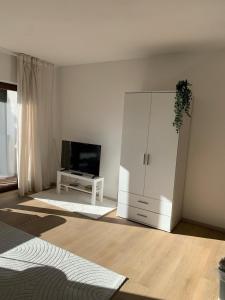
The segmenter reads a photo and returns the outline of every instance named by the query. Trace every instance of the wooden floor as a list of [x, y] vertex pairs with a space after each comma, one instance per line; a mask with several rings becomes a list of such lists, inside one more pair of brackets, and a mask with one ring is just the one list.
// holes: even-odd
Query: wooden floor
[[136, 224], [116, 217], [114, 212], [98, 220], [92, 220], [81, 216], [43, 203], [36, 200], [11, 201], [0, 198], [0, 220], [53, 243], [76, 254], [113, 270], [128, 277], [127, 281], [113, 299], [141, 300], [148, 299], [186, 299], [205, 300], [218, 299], [218, 283], [217, 264], [220, 258], [225, 255], [225, 234], [186, 223], [180, 223], [172, 234]]

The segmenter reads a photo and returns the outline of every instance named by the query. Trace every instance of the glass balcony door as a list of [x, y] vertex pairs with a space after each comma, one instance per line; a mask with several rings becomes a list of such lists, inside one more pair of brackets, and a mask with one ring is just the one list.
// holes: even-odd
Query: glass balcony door
[[16, 152], [17, 132], [17, 92], [14, 90], [9, 90], [0, 88], [0, 179], [10, 177], [16, 176], [17, 172]]

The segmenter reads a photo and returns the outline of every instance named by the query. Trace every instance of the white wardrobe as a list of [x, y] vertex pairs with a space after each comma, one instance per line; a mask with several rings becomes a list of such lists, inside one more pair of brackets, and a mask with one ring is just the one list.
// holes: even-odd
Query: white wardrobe
[[125, 99], [123, 127], [119, 185], [117, 215], [141, 223], [167, 231], [171, 231], [180, 219], [181, 217], [183, 195], [188, 143], [188, 137], [190, 118], [185, 117], [183, 126], [179, 134], [176, 133], [175, 127], [173, 127], [174, 114], [175, 92], [134, 92], [125, 94]]

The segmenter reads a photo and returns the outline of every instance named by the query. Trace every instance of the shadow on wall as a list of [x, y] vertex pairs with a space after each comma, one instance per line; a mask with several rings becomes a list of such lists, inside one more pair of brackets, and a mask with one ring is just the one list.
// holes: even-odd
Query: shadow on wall
[[[115, 290], [95, 285], [85, 284], [85, 277], [78, 279], [78, 281], [69, 280], [62, 270], [47, 266], [33, 266], [32, 263], [24, 270], [14, 270], [19, 268], [19, 265], [14, 266], [12, 261], [12, 266], [11, 270], [8, 266], [10, 263], [5, 260], [5, 264], [7, 264], [7, 268], [1, 267], [0, 270], [0, 299], [8, 299], [12, 300], [30, 298], [28, 299], [45, 300], [65, 299], [68, 300], [72, 299], [81, 300], [109, 300], [115, 292]], [[121, 291], [117, 291], [115, 295], [112, 299], [119, 300], [158, 300], [155, 298], [147, 297], [139, 295], [131, 294]], [[71, 279], [77, 275], [71, 272]], [[22, 262], [21, 267], [22, 269], [23, 263], [27, 262]]]

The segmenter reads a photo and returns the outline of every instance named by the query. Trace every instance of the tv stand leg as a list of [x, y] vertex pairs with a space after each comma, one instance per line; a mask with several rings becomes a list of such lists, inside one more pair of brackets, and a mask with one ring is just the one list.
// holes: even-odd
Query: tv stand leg
[[102, 203], [103, 200], [103, 196], [104, 184], [104, 179], [102, 179], [101, 183], [101, 187], [99, 193], [99, 199]]
[[92, 192], [91, 203], [92, 205], [96, 205], [96, 183], [97, 182], [93, 181], [92, 188]]
[[61, 186], [61, 173], [59, 172], [57, 172], [57, 193], [60, 194]]

